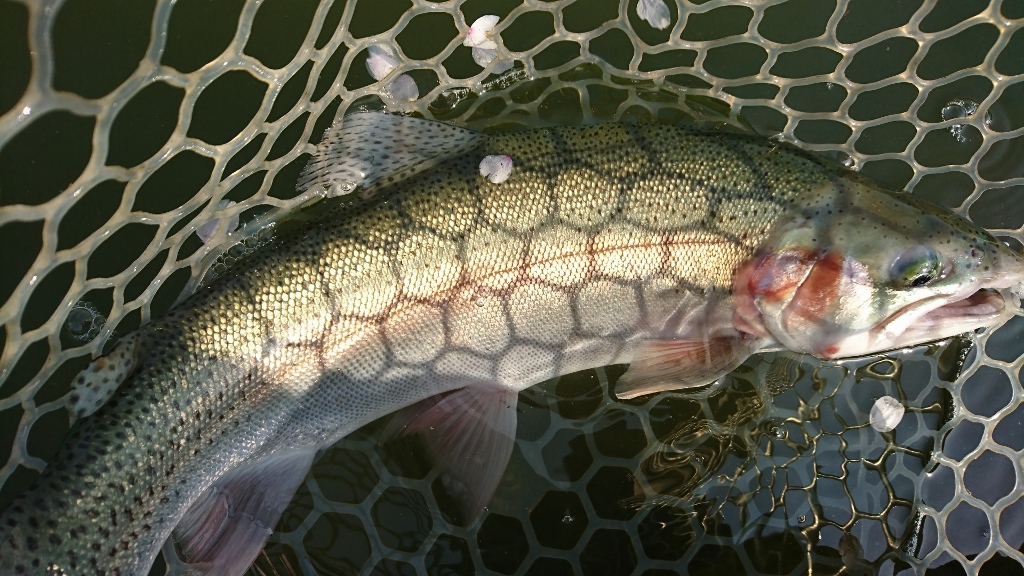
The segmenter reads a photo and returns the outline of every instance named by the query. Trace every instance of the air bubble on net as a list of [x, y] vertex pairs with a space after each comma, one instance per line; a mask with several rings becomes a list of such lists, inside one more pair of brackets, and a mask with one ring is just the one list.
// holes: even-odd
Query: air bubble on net
[[316, 184], [307, 191], [312, 196], [316, 198], [322, 199], [330, 196], [331, 187], [324, 183]]
[[[475, 47], [472, 50], [472, 56], [475, 62], [482, 67], [485, 67], [498, 58], [499, 52], [495, 49], [491, 49]], [[498, 73], [503, 73], [509, 70], [513, 67], [513, 62], [506, 58], [502, 58], [498, 63], [494, 65], [493, 72]]]
[[876, 430], [880, 432], [889, 432], [896, 428], [904, 416], [905, 408], [897, 399], [891, 396], [882, 396], [876, 400], [870, 411], [869, 415], [871, 426]]
[[466, 36], [463, 42], [464, 46], [475, 48], [493, 49], [497, 49], [497, 43], [492, 39], [492, 31], [501, 18], [495, 15], [486, 15], [478, 18], [473, 22], [466, 32]]
[[395, 100], [412, 101], [419, 98], [419, 94], [418, 87], [412, 77], [406, 74], [401, 74], [385, 86], [385, 90], [388, 95]]
[[474, 47], [471, 52], [475, 62], [482, 67], [485, 67], [496, 58], [498, 53], [496, 49], [491, 49]]
[[99, 334], [106, 321], [105, 317], [89, 302], [80, 301], [75, 303], [67, 315], [64, 326], [66, 332], [72, 339], [82, 342], [90, 341]]
[[639, 0], [636, 6], [636, 10], [637, 16], [648, 23], [654, 28], [661, 30], [668, 28], [671, 24], [671, 18], [668, 6], [664, 0]]
[[[232, 232], [237, 228], [239, 221], [238, 213], [235, 213], [227, 218], [215, 218], [203, 224], [196, 229], [196, 233], [204, 244], [208, 244], [223, 230], [226, 234]], [[236, 204], [234, 201], [226, 200], [222, 200], [217, 204], [216, 211], [222, 211]]]
[[368, 47], [368, 56], [365, 65], [368, 71], [375, 80], [381, 80], [388, 76], [399, 64], [399, 63], [393, 51], [389, 47], [375, 44]]
[[[225, 249], [215, 257], [202, 277], [201, 285], [205, 285], [222, 275], [239, 262], [272, 241], [276, 226], [274, 222], [256, 218], [241, 229], [228, 235], [228, 242], [225, 242]], [[231, 244], [232, 239], [236, 242]]]
[[[476, 19], [466, 32], [463, 45], [472, 48], [472, 57], [478, 65], [485, 68], [499, 57], [499, 46], [493, 37], [493, 29], [500, 19], [497, 15], [486, 15]], [[512, 68], [513, 64], [509, 58], [502, 58], [494, 67], [493, 72], [502, 74]]]
[[777, 440], [785, 440], [787, 437], [787, 431], [784, 427], [773, 421], [768, 421], [765, 426], [765, 432], [770, 437]]
[[[977, 112], [979, 104], [971, 99], [957, 99], [948, 103], [941, 111], [941, 117], [945, 121], [971, 117]], [[959, 143], [966, 143], [968, 138], [965, 133], [966, 124], [956, 124], [949, 127], [950, 132]], [[990, 113], [986, 112], [984, 119], [984, 123], [986, 127], [990, 127], [992, 119]]]
[[454, 109], [460, 103], [474, 94], [470, 89], [463, 87], [456, 87], [449, 89], [443, 90], [435, 99], [431, 104], [431, 108], [441, 111]]
[[[399, 66], [399, 62], [393, 50], [389, 46], [375, 44], [368, 47], [368, 57], [365, 64], [368, 71], [375, 80], [380, 81], [386, 78], [393, 70]], [[407, 74], [401, 74], [385, 85], [384, 89], [390, 97], [396, 100], [412, 101], [419, 98], [418, 88], [414, 80]]]
[[520, 82], [530, 78], [529, 74], [525, 68], [519, 67], [512, 67], [514, 63], [510, 61], [510, 68], [501, 72], [497, 70], [494, 71], [498, 76], [481, 84], [480, 87], [482, 92], [501, 90], [505, 90]]
[[[837, 150], [830, 150], [828, 151], [824, 151], [820, 153], [822, 156], [826, 157], [851, 170], [856, 169], [856, 160], [849, 154], [845, 152]], [[779, 140], [785, 140], [784, 136], [780, 135]]]
[[[348, 181], [333, 181], [332, 186], [328, 187], [325, 185], [322, 189], [325, 197], [335, 197], [349, 194], [354, 191], [357, 186], [356, 182]], [[320, 189], [314, 192], [319, 196]]]
[[511, 174], [513, 166], [513, 161], [511, 157], [506, 155], [488, 155], [480, 162], [479, 171], [481, 176], [487, 178], [490, 183], [497, 184], [501, 183], [508, 179]]

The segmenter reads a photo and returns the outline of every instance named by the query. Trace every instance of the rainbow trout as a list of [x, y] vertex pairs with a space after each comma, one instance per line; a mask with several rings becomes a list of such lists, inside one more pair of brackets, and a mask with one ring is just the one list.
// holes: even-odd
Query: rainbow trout
[[[80, 419], [36, 486], [14, 502], [0, 518], [0, 574], [145, 574], [172, 532], [197, 571], [239, 575], [252, 562], [319, 451], [376, 418], [398, 411], [392, 430], [423, 435], [467, 521], [477, 517], [495, 490], [513, 446], [517, 392], [554, 376], [601, 365], [631, 363], [615, 390], [620, 398], [711, 383], [760, 350], [784, 348], [828, 359], [862, 355], [926, 342], [991, 325], [1007, 312], [1005, 293], [1024, 279], [1024, 259], [977, 226], [909, 195], [894, 192], [790, 147], [739, 135], [701, 133], [669, 126], [612, 124], [487, 135], [414, 118], [361, 113], [330, 130], [300, 185], [329, 194], [358, 192], [325, 217], [280, 240], [197, 293], [166, 316], [126, 337], [78, 377], [70, 408]], [[483, 177], [496, 156], [504, 173]]]

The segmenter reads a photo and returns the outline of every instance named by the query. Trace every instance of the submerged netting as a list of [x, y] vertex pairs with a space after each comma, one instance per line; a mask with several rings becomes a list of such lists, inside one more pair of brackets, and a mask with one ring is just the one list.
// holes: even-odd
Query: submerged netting
[[[281, 216], [319, 197], [294, 185], [325, 128], [345, 111], [388, 108], [483, 129], [621, 120], [728, 124], [829, 154], [858, 170], [966, 214], [1018, 248], [1024, 240], [1023, 157], [1024, 147], [1024, 2], [961, 0], [624, 1], [289, 1], [12, 2], [0, 1], [0, 312], [0, 427], [6, 459], [0, 470], [0, 507], [33, 480], [68, 428], [64, 397], [75, 374], [112, 341], [167, 310], [178, 297], [264, 240]], [[319, 573], [481, 570], [515, 573], [733, 569], [753, 574], [921, 569], [954, 560], [970, 570], [1019, 562], [1024, 516], [1020, 316], [980, 337], [977, 355], [957, 356], [962, 347], [896, 356], [881, 373], [868, 361], [836, 367], [807, 362], [750, 363], [713, 396], [696, 399], [667, 394], [629, 404], [606, 400], [610, 368], [524, 393], [516, 457], [488, 515], [466, 529], [448, 520], [428, 467], [376, 446], [373, 427], [342, 442], [317, 465], [261, 562], [268, 573], [281, 562]], [[902, 428], [881, 436], [867, 424], [871, 401], [887, 393], [909, 407]], [[501, 17], [491, 36], [498, 47], [483, 55], [462, 44], [471, 23], [487, 13]]]

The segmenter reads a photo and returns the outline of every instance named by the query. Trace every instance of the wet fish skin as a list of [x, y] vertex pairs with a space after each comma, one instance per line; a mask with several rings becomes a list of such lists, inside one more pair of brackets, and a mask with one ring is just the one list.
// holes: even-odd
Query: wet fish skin
[[[773, 252], [765, 246], [786, 219], [806, 218], [807, 191], [832, 190], [851, 176], [808, 155], [776, 144], [739, 136], [697, 133], [673, 127], [609, 124], [488, 136], [480, 148], [387, 188], [374, 198], [350, 202], [326, 218], [280, 241], [138, 332], [130, 344], [136, 371], [96, 413], [80, 421], [35, 488], [18, 499], [0, 518], [0, 573], [35, 572], [41, 564], [58, 573], [142, 574], [148, 570], [163, 542], [184, 517], [186, 540], [201, 541], [192, 552], [226, 573], [240, 573], [252, 559], [224, 560], [227, 554], [188, 530], [205, 523], [186, 514], [195, 503], [238, 488], [268, 490], [259, 472], [268, 467], [292, 482], [301, 481], [315, 452], [372, 420], [422, 400], [459, 389], [486, 386], [513, 393], [558, 374], [634, 359], [646, 341], [742, 341], [741, 356], [777, 342], [768, 329], [755, 335], [736, 328], [735, 274], [753, 259]], [[478, 175], [479, 159], [488, 154], [509, 154], [516, 163], [510, 180], [491, 185]], [[270, 534], [243, 537], [247, 550]]]

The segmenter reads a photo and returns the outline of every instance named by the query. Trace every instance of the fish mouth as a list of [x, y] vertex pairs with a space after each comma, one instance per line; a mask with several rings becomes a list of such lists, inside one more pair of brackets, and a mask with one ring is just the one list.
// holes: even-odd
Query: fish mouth
[[1007, 296], [1001, 291], [988, 288], [974, 290], [959, 298], [947, 295], [936, 295], [905, 306], [871, 329], [832, 341], [827, 340], [814, 350], [815, 355], [824, 359], [851, 358], [911, 347], [948, 338], [960, 334], [995, 325], [1005, 316], [1008, 309], [1015, 308], [1007, 305]]
[[946, 304], [932, 311], [931, 314], [938, 317], [949, 317], [954, 316], [970, 318], [977, 317], [991, 317], [1000, 315], [1005, 306], [1006, 298], [999, 292], [992, 289], [981, 289], [963, 299]]
[[935, 297], [912, 304], [898, 311], [872, 331], [872, 337], [881, 343], [888, 338], [892, 340], [889, 348], [902, 348], [942, 339], [993, 325], [1004, 315], [1007, 309], [1007, 297], [1000, 291], [989, 288], [975, 290], [962, 298], [951, 301], [946, 297]]

